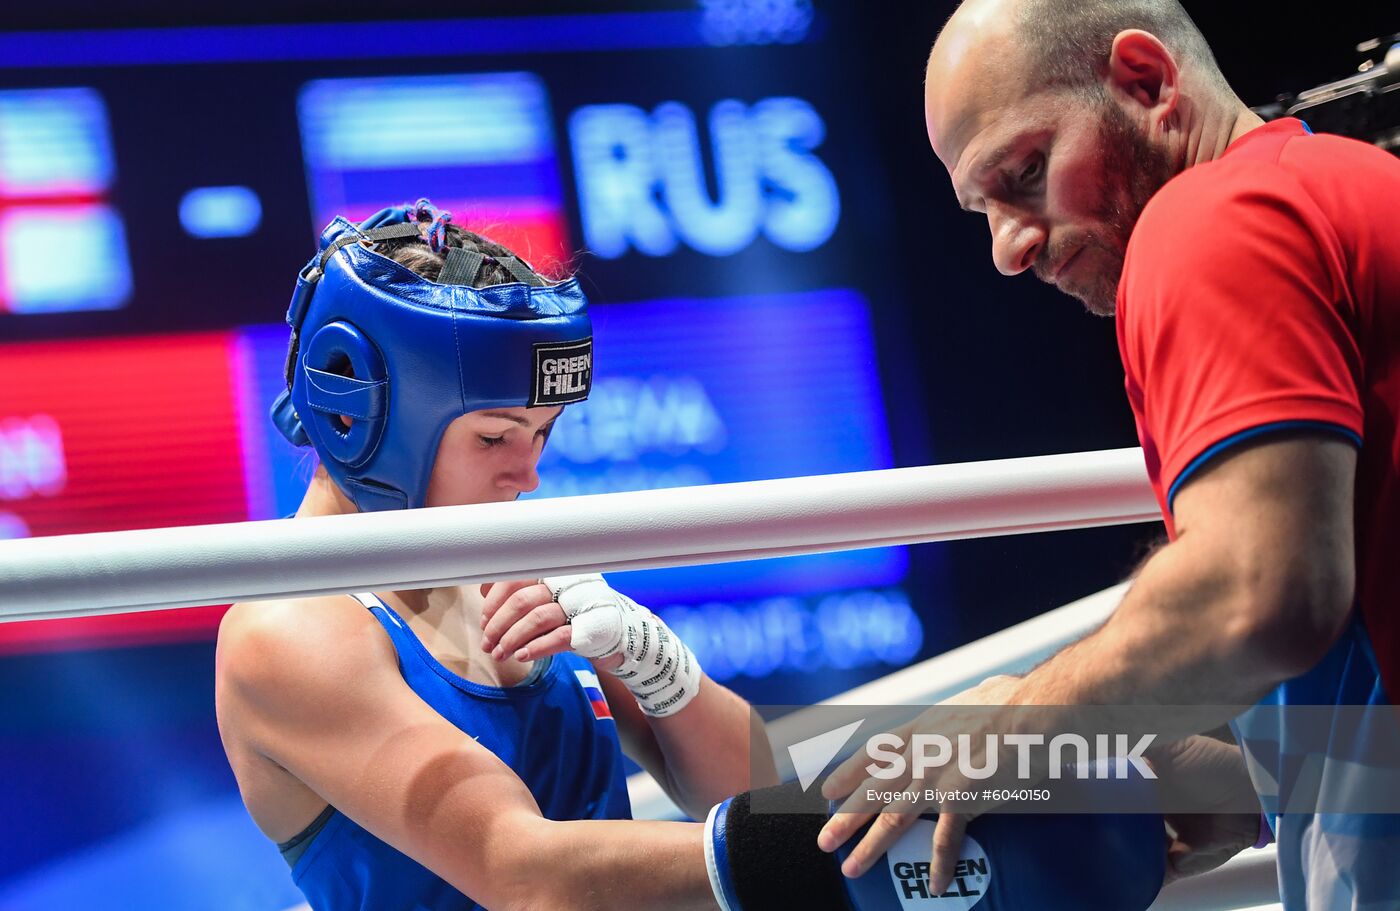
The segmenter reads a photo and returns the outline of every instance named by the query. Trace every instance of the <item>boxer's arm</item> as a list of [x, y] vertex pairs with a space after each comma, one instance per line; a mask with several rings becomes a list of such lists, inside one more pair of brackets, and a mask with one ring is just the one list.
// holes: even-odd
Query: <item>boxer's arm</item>
[[1222, 454], [1189, 479], [1174, 499], [1177, 539], [1160, 550], [1144, 566], [1119, 608], [1099, 631], [1068, 647], [1025, 677], [1008, 701], [1044, 705], [1200, 705], [1207, 708], [1179, 730], [1165, 730], [1152, 713], [1126, 712], [1120, 732], [1154, 733], [1164, 737], [1194, 733], [1227, 722], [1239, 706], [1252, 705], [1280, 682], [1307, 671], [1323, 657], [1345, 627], [1354, 594], [1353, 493], [1357, 450], [1336, 436], [1279, 433]]
[[[519, 660], [531, 660], [570, 649], [589, 657], [597, 669], [626, 752], [661, 783], [671, 798], [696, 820], [717, 802], [738, 792], [777, 783], [777, 776], [762, 723], [744, 700], [707, 677], [685, 645], [650, 611], [608, 586], [600, 575], [551, 578], [539, 584], [527, 579], [483, 586], [483, 647], [499, 658], [512, 654]], [[635, 672], [619, 677], [627, 644], [642, 642], [650, 649]], [[571, 623], [556, 596], [575, 612]], [[643, 697], [654, 706], [648, 712], [638, 705]], [[664, 668], [673, 669], [668, 683]], [[665, 636], [670, 645], [658, 646]]]
[[742, 698], [706, 676], [696, 697], [679, 713], [664, 717], [649, 717], [642, 712], [623, 683], [609, 673], [598, 674], [618, 724], [619, 736], [628, 755], [659, 781], [670, 798], [694, 819], [702, 820], [711, 806], [736, 793], [777, 784], [778, 778], [766, 732], [761, 719]]
[[240, 736], [371, 833], [428, 867], [465, 894], [491, 908], [714, 908], [700, 824], [627, 821], [556, 822], [544, 819], [527, 787], [497, 757], [436, 713], [409, 689], [398, 672], [393, 649], [368, 611], [348, 609], [334, 598], [260, 607], [259, 614], [270, 621], [245, 623], [220, 637], [220, 699], [242, 719]]

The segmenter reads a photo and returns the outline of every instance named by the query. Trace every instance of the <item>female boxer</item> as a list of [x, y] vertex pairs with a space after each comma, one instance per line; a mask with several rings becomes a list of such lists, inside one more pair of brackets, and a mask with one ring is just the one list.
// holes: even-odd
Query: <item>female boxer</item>
[[[775, 780], [765, 741], [752, 750], [749, 706], [703, 674], [693, 656], [655, 615], [609, 588], [599, 575], [236, 604], [222, 622], [217, 655], [217, 710], [224, 745], [250, 814], [290, 863], [293, 878], [315, 908], [713, 908], [700, 825], [630, 821], [621, 750], [653, 774], [680, 806], [698, 818], [724, 797]], [[296, 518], [401, 508], [509, 501], [535, 488], [541, 449], [564, 406], [586, 398], [592, 371], [591, 329], [577, 281], [549, 284], [508, 250], [451, 224], [449, 216], [421, 203], [385, 210], [358, 227], [338, 218], [323, 233], [319, 252], [300, 274], [288, 317], [292, 332], [287, 391], [274, 407], [274, 420], [291, 441], [314, 446], [320, 462]]]

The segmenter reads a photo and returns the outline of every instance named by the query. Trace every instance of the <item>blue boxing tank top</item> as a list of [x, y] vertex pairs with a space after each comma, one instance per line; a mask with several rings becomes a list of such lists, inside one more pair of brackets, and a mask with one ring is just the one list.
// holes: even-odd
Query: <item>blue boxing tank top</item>
[[[615, 726], [591, 664], [570, 652], [554, 656], [546, 667], [516, 687], [498, 688], [468, 681], [444, 667], [425, 647], [396, 612], [372, 594], [355, 595], [383, 625], [393, 643], [404, 680], [429, 706], [492, 752], [515, 772], [533, 795], [545, 817], [558, 820], [631, 818], [621, 751]], [[292, 868], [292, 877], [314, 911], [401, 909], [416, 911], [464, 911], [481, 907], [440, 877], [331, 807], [308, 830], [279, 848], [301, 851]]]

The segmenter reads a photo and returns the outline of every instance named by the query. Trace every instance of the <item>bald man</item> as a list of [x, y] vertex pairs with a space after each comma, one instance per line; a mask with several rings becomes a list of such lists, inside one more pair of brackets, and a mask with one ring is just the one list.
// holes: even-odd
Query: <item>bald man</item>
[[[1127, 391], [1170, 540], [1141, 570], [1123, 604], [1106, 625], [1019, 680], [990, 682], [977, 695], [994, 704], [1150, 706], [1207, 705], [1179, 730], [1147, 711], [1124, 712], [1124, 732], [1184, 737], [1231, 721], [1254, 764], [1250, 769], [1279, 848], [1280, 885], [1287, 909], [1400, 908], [1400, 816], [1309, 812], [1316, 794], [1363, 796], [1400, 758], [1338, 725], [1306, 739], [1260, 705], [1380, 706], [1400, 691], [1400, 235], [1400, 161], [1365, 143], [1316, 134], [1294, 118], [1264, 124], [1230, 89], [1201, 34], [1176, 0], [967, 0], [944, 27], [927, 64], [926, 115], [929, 138], [963, 209], [987, 216], [995, 265], [1006, 276], [1028, 271], [1080, 300], [1092, 314], [1116, 318]], [[1181, 825], [1169, 856], [1177, 874], [1210, 866], [1252, 842], [1235, 816]], [[945, 813], [935, 838], [934, 887], [949, 882], [966, 818]], [[884, 819], [846, 861], [848, 876], [869, 868], [909, 818]], [[859, 818], [834, 818], [820, 842], [827, 850], [850, 837]]]

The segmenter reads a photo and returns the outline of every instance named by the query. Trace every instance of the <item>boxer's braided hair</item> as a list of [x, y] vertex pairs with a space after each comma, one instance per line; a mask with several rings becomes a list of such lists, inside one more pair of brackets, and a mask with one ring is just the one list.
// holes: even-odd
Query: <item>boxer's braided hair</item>
[[519, 257], [512, 250], [482, 235], [451, 223], [452, 213], [434, 207], [427, 199], [419, 199], [411, 208], [411, 218], [419, 223], [422, 237], [393, 238], [376, 243], [375, 251], [403, 265], [429, 281], [437, 281], [445, 264], [447, 250], [453, 246], [481, 253], [486, 258], [474, 282], [479, 287], [509, 283], [516, 280], [511, 273], [499, 260]]

